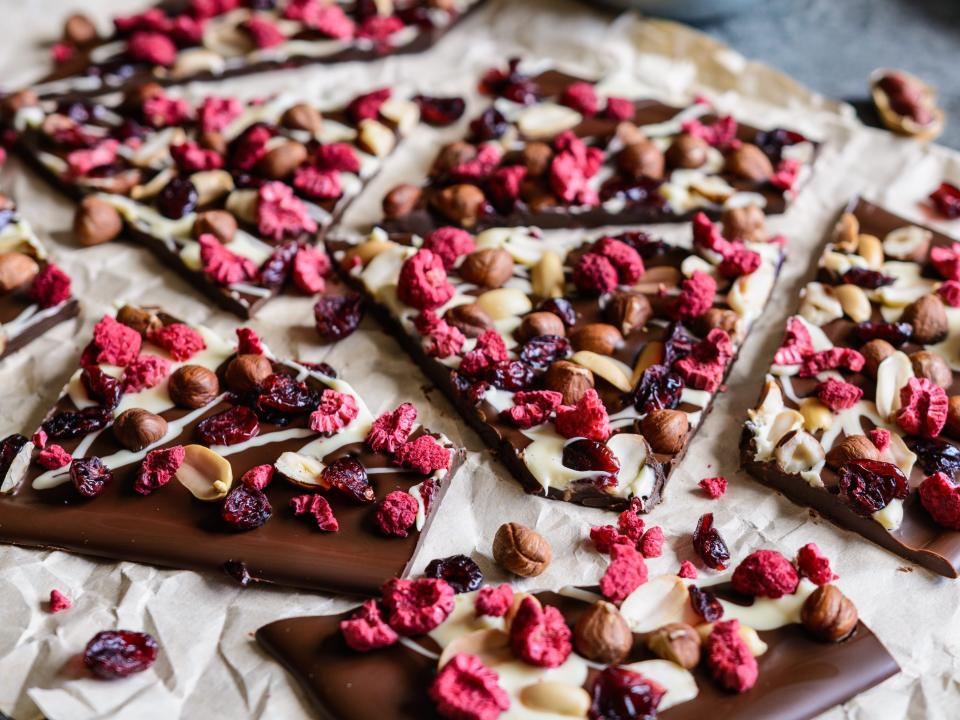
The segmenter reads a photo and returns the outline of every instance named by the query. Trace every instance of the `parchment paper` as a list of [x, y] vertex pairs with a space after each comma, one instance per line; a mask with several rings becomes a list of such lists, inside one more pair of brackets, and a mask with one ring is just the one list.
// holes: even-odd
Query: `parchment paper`
[[[664, 556], [651, 562], [651, 574], [675, 571], [682, 559], [693, 559], [690, 535], [699, 514], [712, 510], [736, 559], [761, 545], [792, 554], [802, 543], [817, 542], [833, 560], [843, 588], [903, 667], [904, 673], [824, 716], [828, 718], [955, 718], [960, 707], [958, 585], [917, 568], [851, 534], [838, 530], [738, 473], [737, 440], [746, 408], [754, 404], [765, 372], [824, 233], [842, 204], [857, 191], [919, 221], [928, 219], [919, 203], [944, 176], [960, 180], [960, 155], [938, 148], [929, 148], [858, 126], [849, 107], [818, 96], [790, 79], [683, 26], [626, 15], [618, 18], [569, 1], [535, 2], [494, 2], [426, 54], [365, 65], [305, 69], [231, 81], [211, 92], [257, 95], [293, 88], [332, 99], [381, 85], [471, 96], [473, 113], [481, 103], [472, 91], [480, 71], [515, 54], [550, 58], [565, 68], [676, 102], [704, 92], [720, 106], [759, 126], [790, 125], [826, 143], [812, 182], [789, 213], [771, 224], [789, 237], [790, 256], [770, 307], [753, 330], [730, 381], [730, 391], [721, 397], [649, 522], [663, 525], [668, 541]], [[222, 577], [5, 547], [0, 548], [0, 708], [19, 720], [45, 715], [55, 720], [98, 718], [309, 718], [308, 707], [283, 670], [259, 651], [251, 636], [259, 625], [285, 616], [326, 613], [346, 607], [346, 600], [272, 588], [240, 588]], [[571, 582], [592, 583], [600, 576], [606, 563], [584, 540], [591, 525], [611, 521], [610, 514], [525, 496], [394, 343], [369, 319], [355, 335], [328, 349], [315, 343], [309, 300], [285, 298], [270, 303], [252, 324], [279, 354], [330, 362], [363, 394], [374, 413], [412, 399], [428, 425], [465, 444], [471, 453], [443, 504], [417, 562], [458, 552], [473, 554], [492, 580], [501, 580], [488, 554], [498, 524], [510, 520], [536, 526], [553, 543], [555, 563], [529, 587], [555, 588]], [[237, 319], [208, 307], [201, 297], [140, 247], [121, 242], [81, 251], [69, 239], [72, 205], [13, 160], [1, 179], [71, 276], [83, 304], [82, 317], [61, 326], [0, 366], [0, 433], [33, 429], [69, 374], [92, 324], [118, 299], [159, 304], [182, 317], [231, 333]], [[3, 0], [2, 84], [11, 88], [39, 76], [48, 61], [38, 42], [55, 39], [69, 6], [57, 0]], [[113, 626], [148, 631], [156, 637], [162, 650], [154, 669], [121, 682], [100, 682], [86, 676], [76, 658], [94, 632]], [[423, 130], [410, 140], [347, 217], [351, 225], [375, 220], [382, 192], [400, 178], [418, 180], [432, 159], [436, 143], [460, 135], [461, 129]], [[706, 500], [695, 487], [701, 477], [724, 473], [732, 482], [720, 502]], [[45, 600], [53, 587], [74, 599], [72, 611], [48, 615]], [[102, 19], [130, 4], [117, 0], [89, 0], [83, 10]], [[684, 227], [664, 226], [665, 237], [690, 232]], [[956, 222], [941, 224], [946, 232], [960, 233]]]

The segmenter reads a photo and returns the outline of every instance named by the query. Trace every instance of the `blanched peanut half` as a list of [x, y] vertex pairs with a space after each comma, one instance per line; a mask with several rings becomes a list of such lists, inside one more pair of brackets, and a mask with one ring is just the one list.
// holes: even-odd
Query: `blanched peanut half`
[[516, 288], [498, 288], [484, 293], [477, 298], [477, 304], [495, 321], [524, 315], [532, 310], [532, 304], [528, 296], [522, 291]]
[[569, 360], [589, 369], [597, 376], [607, 380], [611, 385], [624, 392], [630, 392], [633, 386], [630, 381], [628, 366], [612, 358], [590, 351], [582, 350], [575, 353]]
[[226, 199], [225, 208], [235, 216], [239, 220], [249, 223], [255, 223], [257, 210], [258, 196], [258, 191], [251, 189], [233, 190]]
[[365, 119], [360, 121], [359, 130], [359, 144], [371, 154], [377, 157], [384, 157], [392, 151], [396, 143], [396, 138], [393, 132], [386, 126], [374, 119]]
[[884, 261], [884, 250], [880, 239], [873, 235], [865, 234], [859, 235], [858, 253], [856, 253], [864, 259], [871, 270], [880, 270]]
[[530, 277], [533, 294], [542, 298], [554, 298], [563, 296], [564, 282], [564, 277], [562, 260], [558, 254], [550, 250], [546, 250], [531, 271]]
[[185, 446], [184, 460], [174, 477], [195, 496], [199, 500], [211, 502], [223, 499], [229, 493], [233, 480], [233, 472], [230, 463], [223, 457], [205, 446], [193, 444]]
[[395, 244], [390, 241], [377, 238], [371, 238], [345, 251], [345, 257], [348, 261], [357, 256], [364, 266], [368, 263], [375, 257]]
[[398, 130], [401, 134], [406, 135], [417, 126], [420, 119], [420, 110], [418, 105], [414, 101], [391, 98], [384, 102], [381, 106], [379, 111], [382, 116], [396, 124]]
[[651, 632], [667, 624], [681, 622], [693, 625], [698, 622], [699, 616], [695, 614], [690, 603], [688, 590], [682, 579], [674, 575], [661, 575], [641, 585], [626, 598], [621, 605], [620, 612], [634, 633]]
[[297, 453], [288, 451], [281, 454], [274, 464], [275, 469], [292, 483], [297, 486], [309, 489], [316, 489], [323, 486], [320, 481], [320, 476], [324, 468], [324, 464], [315, 458]]
[[520, 690], [519, 697], [523, 705], [531, 709], [567, 717], [574, 717], [581, 718], [586, 717], [591, 705], [591, 697], [584, 688], [560, 682], [546, 680], [525, 686]]
[[232, 176], [226, 170], [207, 170], [193, 173], [189, 179], [196, 189], [198, 194], [198, 205], [206, 205], [219, 199], [235, 188]]
[[858, 286], [853, 284], [845, 283], [834, 288], [834, 294], [839, 301], [844, 313], [851, 319], [856, 322], [863, 322], [869, 320], [871, 315], [872, 310], [870, 302], [863, 290]]

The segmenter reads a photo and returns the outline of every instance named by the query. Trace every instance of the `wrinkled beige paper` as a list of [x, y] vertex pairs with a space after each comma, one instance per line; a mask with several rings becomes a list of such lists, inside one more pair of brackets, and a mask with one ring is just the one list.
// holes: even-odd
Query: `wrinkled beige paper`
[[[958, 154], [917, 145], [857, 126], [849, 108], [820, 97], [768, 67], [747, 60], [705, 36], [673, 24], [605, 15], [573, 2], [543, 0], [539, 2], [494, 2], [429, 53], [366, 65], [312, 68], [232, 81], [215, 92], [255, 95], [291, 88], [335, 101], [366, 87], [388, 85], [434, 93], [470, 93], [474, 110], [481, 104], [472, 91], [479, 71], [514, 54], [539, 55], [585, 75], [609, 77], [667, 100], [684, 101], [700, 91], [759, 126], [790, 125], [826, 142], [814, 179], [789, 213], [772, 224], [789, 237], [790, 257], [770, 307], [747, 342], [729, 385], [668, 489], [666, 501], [649, 519], [665, 528], [668, 544], [664, 557], [651, 562], [651, 573], [671, 572], [692, 555], [689, 537], [698, 515], [712, 510], [736, 558], [761, 545], [791, 553], [813, 540], [833, 558], [842, 586], [903, 667], [903, 674], [824, 716], [830, 718], [948, 718], [960, 707], [958, 584], [913, 567], [851, 534], [836, 530], [739, 473], [736, 446], [745, 409], [753, 404], [798, 289], [838, 208], [857, 191], [919, 221], [925, 218], [917, 203], [946, 175], [960, 180]], [[308, 718], [309, 708], [284, 671], [259, 651], [251, 636], [260, 625], [286, 616], [324, 613], [345, 608], [344, 600], [271, 588], [242, 589], [219, 577], [4, 547], [0, 553], [0, 709], [22, 720], [44, 715], [55, 720], [98, 718]], [[458, 552], [472, 553], [493, 580], [499, 579], [488, 554], [499, 523], [512, 520], [535, 526], [553, 542], [555, 562], [531, 587], [595, 582], [605, 563], [584, 541], [589, 526], [612, 520], [605, 513], [525, 496], [440, 396], [373, 321], [332, 349], [316, 346], [309, 300], [286, 298], [270, 303], [253, 324], [277, 353], [330, 362], [362, 393], [375, 413], [413, 399], [428, 425], [465, 444], [471, 454], [446, 498], [418, 562]], [[15, 197], [55, 256], [71, 273], [84, 306], [81, 319], [64, 324], [0, 366], [0, 435], [35, 426], [57, 395], [93, 322], [117, 299], [161, 304], [177, 315], [231, 333], [235, 318], [207, 307], [202, 298], [145, 251], [123, 242], [79, 251], [69, 238], [72, 205], [13, 160], [3, 172], [3, 187]], [[1, 82], [7, 88], [39, 76], [48, 61], [38, 42], [53, 39], [70, 4], [55, 0], [1, 0], [5, 42], [0, 46]], [[147, 631], [156, 637], [163, 651], [152, 671], [110, 684], [88, 678], [78, 666], [77, 655], [93, 632], [114, 626]], [[423, 130], [411, 138], [347, 219], [353, 223], [374, 220], [383, 191], [400, 177], [416, 179], [430, 163], [436, 142], [457, 136], [459, 129]], [[696, 489], [697, 479], [723, 473], [732, 481], [722, 502], [707, 501]], [[74, 609], [55, 616], [45, 612], [45, 600], [53, 587], [74, 599]], [[132, 4], [121, 0], [90, 0], [84, 9], [102, 19]], [[664, 236], [683, 234], [684, 228], [664, 226]]]

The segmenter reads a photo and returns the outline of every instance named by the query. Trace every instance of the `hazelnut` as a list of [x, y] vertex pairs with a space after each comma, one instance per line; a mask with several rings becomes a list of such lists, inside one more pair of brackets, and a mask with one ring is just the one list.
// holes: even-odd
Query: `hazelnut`
[[308, 153], [305, 146], [295, 141], [285, 141], [267, 152], [258, 162], [258, 167], [263, 174], [272, 179], [281, 179], [288, 176], [307, 159]]
[[474, 159], [478, 152], [476, 147], [465, 141], [457, 141], [443, 146], [436, 158], [433, 164], [430, 174], [433, 177], [442, 177], [461, 165]]
[[687, 133], [683, 133], [676, 137], [665, 152], [665, 159], [668, 166], [675, 168], [693, 169], [703, 166], [707, 161], [709, 145], [701, 138]]
[[960, 395], [954, 395], [949, 397], [948, 406], [948, 414], [945, 429], [947, 434], [955, 438], [960, 438]]
[[527, 168], [527, 177], [534, 178], [542, 177], [548, 171], [553, 155], [553, 151], [549, 144], [539, 141], [533, 141], [526, 144], [522, 151], [522, 157], [523, 163]]
[[620, 331], [612, 325], [604, 323], [592, 323], [576, 327], [571, 334], [570, 339], [576, 351], [585, 350], [604, 355], [612, 355], [623, 343], [623, 337]]
[[749, 143], [744, 143], [727, 154], [725, 161], [725, 171], [737, 177], [758, 183], [769, 179], [773, 174], [774, 170], [771, 162], [764, 152], [757, 146]]
[[632, 121], [625, 120], [618, 123], [615, 130], [615, 137], [625, 146], [631, 145], [647, 139], [646, 134]]
[[605, 664], [618, 664], [626, 658], [633, 646], [633, 635], [629, 625], [615, 606], [607, 601], [598, 601], [585, 612], [576, 623], [573, 635], [573, 642], [577, 652], [589, 660]]
[[562, 320], [555, 314], [545, 311], [538, 311], [529, 314], [524, 317], [518, 330], [518, 338], [521, 342], [525, 342], [533, 338], [546, 335], [565, 336], [565, 327]]
[[841, 216], [834, 228], [834, 243], [837, 250], [846, 253], [854, 253], [858, 250], [860, 233], [859, 221], [855, 215], [846, 211]]
[[123, 224], [120, 214], [112, 204], [94, 196], [86, 196], [79, 204], [75, 212], [73, 223], [73, 231], [79, 243], [84, 246], [94, 246], [113, 240], [120, 234]]
[[162, 417], [141, 408], [131, 408], [122, 412], [114, 419], [113, 430], [114, 436], [120, 444], [127, 449], [136, 452], [141, 450], [159, 441], [166, 435], [168, 426], [167, 421]]
[[493, 555], [496, 562], [504, 569], [516, 575], [524, 577], [533, 577], [542, 574], [551, 562], [552, 554], [549, 543], [537, 532], [525, 526], [515, 523], [505, 523], [498, 529], [493, 542]]
[[728, 208], [724, 210], [721, 217], [722, 227], [722, 233], [725, 238], [732, 241], [739, 240], [747, 242], [761, 242], [766, 239], [765, 214], [758, 206], [752, 204], [741, 207]]
[[227, 210], [209, 210], [197, 214], [192, 230], [193, 237], [197, 239], [204, 234], [213, 234], [222, 244], [228, 244], [233, 240], [238, 228], [237, 219]]
[[320, 130], [322, 123], [322, 115], [316, 108], [309, 104], [305, 103], [299, 103], [292, 106], [285, 111], [281, 117], [280, 123], [283, 127], [308, 131], [309, 133], [314, 134]]
[[926, 379], [947, 390], [953, 384], [953, 373], [947, 362], [937, 353], [926, 351], [918, 351], [909, 355], [915, 376]]
[[864, 435], [850, 435], [835, 443], [827, 453], [826, 460], [827, 465], [834, 469], [838, 469], [847, 462], [860, 459], [875, 460], [880, 460], [879, 451], [869, 438]]
[[929, 294], [921, 297], [905, 308], [900, 320], [913, 326], [912, 340], [918, 344], [928, 345], [940, 342], [945, 338], [949, 330], [948, 322], [944, 305], [939, 296], [934, 294]]
[[216, 374], [207, 368], [199, 365], [183, 365], [170, 375], [168, 383], [168, 391], [173, 402], [178, 406], [190, 409], [200, 408], [214, 400], [220, 393], [219, 381]]
[[618, 168], [626, 175], [632, 178], [637, 179], [644, 176], [656, 179], [662, 178], [664, 171], [664, 155], [651, 140], [643, 140], [624, 147], [617, 157]]
[[692, 669], [698, 665], [701, 653], [701, 639], [699, 633], [690, 625], [678, 622], [665, 625], [652, 632], [646, 639], [646, 643], [651, 652], [663, 659], [675, 663], [688, 670]]
[[876, 379], [878, 367], [886, 358], [893, 354], [896, 350], [890, 343], [882, 339], [877, 338], [869, 341], [862, 346], [860, 351], [865, 360], [864, 365], [865, 374], [874, 379]]
[[617, 292], [612, 295], [604, 309], [604, 314], [607, 320], [625, 336], [636, 330], [643, 328], [652, 314], [651, 304], [645, 295], [641, 293], [627, 292]]
[[69, 16], [64, 23], [63, 34], [63, 40], [67, 43], [79, 46], [85, 46], [95, 41], [98, 37], [96, 26], [87, 16], [80, 13], [74, 13]]
[[731, 338], [738, 338], [740, 333], [740, 317], [735, 311], [723, 308], [711, 307], [699, 318], [699, 322], [702, 326], [705, 335], [709, 330], [717, 328], [724, 330]]
[[125, 305], [118, 310], [116, 317], [117, 321], [135, 330], [143, 336], [145, 336], [151, 331], [156, 330], [164, 325], [157, 315], [147, 310], [135, 306]]
[[858, 621], [858, 612], [853, 603], [834, 585], [828, 584], [817, 588], [805, 601], [801, 610], [801, 620], [804, 627], [820, 640], [830, 642], [838, 642], [849, 636], [856, 628]]
[[30, 256], [22, 252], [12, 251], [10, 252], [0, 253], [0, 293], [6, 294], [32, 281], [39, 271], [38, 263]]
[[124, 106], [133, 109], [138, 109], [142, 108], [145, 102], [150, 99], [164, 94], [164, 89], [159, 83], [153, 82], [148, 82], [143, 84], [134, 86], [130, 88], [124, 93], [123, 102]]
[[446, 322], [460, 330], [466, 338], [478, 338], [484, 331], [494, 328], [494, 322], [487, 312], [477, 303], [469, 303], [451, 307], [444, 315]]
[[655, 452], [669, 454], [677, 454], [682, 448], [689, 429], [689, 421], [686, 413], [673, 409], [659, 409], [650, 411], [640, 422], [640, 431]]
[[0, 103], [0, 108], [4, 117], [11, 119], [16, 115], [18, 111], [24, 108], [37, 106], [41, 103], [36, 93], [31, 90], [20, 90], [5, 97]]
[[422, 195], [422, 189], [418, 186], [410, 184], [402, 184], [395, 187], [387, 193], [382, 202], [382, 208], [386, 219], [394, 219], [406, 216], [412, 212], [418, 204]]
[[466, 256], [459, 268], [459, 274], [466, 282], [488, 288], [499, 288], [512, 277], [514, 265], [513, 259], [509, 252], [500, 248], [486, 248], [472, 252]]
[[444, 217], [466, 228], [474, 227], [486, 202], [483, 192], [475, 185], [462, 183], [443, 188], [435, 198], [435, 203], [438, 210]]
[[214, 131], [203, 131], [198, 138], [199, 145], [204, 148], [213, 151], [222, 156], [226, 155], [228, 147], [226, 139], [222, 133]]
[[247, 392], [259, 384], [273, 373], [273, 365], [266, 356], [258, 354], [243, 354], [235, 357], [229, 364], [225, 372], [225, 380], [228, 388], [233, 392], [240, 394]]
[[545, 375], [544, 384], [546, 389], [560, 392], [563, 396], [563, 403], [569, 405], [577, 403], [583, 396], [587, 390], [594, 387], [595, 383], [594, 374], [590, 369], [566, 360], [557, 360], [551, 364]]

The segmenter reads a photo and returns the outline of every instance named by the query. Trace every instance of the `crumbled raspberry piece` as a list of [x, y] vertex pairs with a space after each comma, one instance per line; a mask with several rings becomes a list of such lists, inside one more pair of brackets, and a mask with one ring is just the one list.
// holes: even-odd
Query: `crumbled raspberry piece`
[[49, 611], [52, 615], [69, 609], [72, 607], [72, 603], [69, 598], [57, 589], [52, 589], [50, 593], [49, 604]]
[[274, 23], [264, 17], [258, 16], [254, 16], [245, 22], [244, 26], [258, 48], [263, 49], [274, 47], [283, 43], [287, 39], [284, 35]]
[[253, 467], [246, 471], [240, 479], [241, 484], [246, 487], [262, 491], [271, 483], [275, 470], [274, 466], [270, 464], [261, 464]]
[[609, 418], [606, 408], [595, 389], [589, 388], [575, 405], [560, 405], [556, 410], [555, 427], [562, 436], [569, 438], [584, 437], [603, 442], [610, 436]]
[[197, 45], [203, 41], [204, 23], [203, 19], [197, 19], [188, 15], [178, 15], [173, 19], [170, 31], [170, 35], [176, 42], [182, 46]]
[[929, 437], [937, 437], [945, 425], [948, 413], [948, 398], [944, 389], [926, 378], [910, 378], [905, 386], [900, 389], [901, 406], [896, 415], [897, 424], [908, 434]]
[[615, 544], [627, 544], [635, 547], [637, 540], [622, 534], [613, 525], [606, 525], [604, 526], [593, 526], [590, 530], [590, 537], [597, 551], [603, 554], [609, 554]]
[[160, 8], [152, 8], [145, 11], [127, 16], [119, 16], [114, 18], [114, 24], [118, 32], [126, 34], [138, 31], [153, 31], [164, 33], [170, 30], [170, 20]]
[[302, 21], [310, 28], [325, 36], [336, 39], [348, 39], [353, 37], [356, 32], [356, 25], [338, 5], [328, 5], [324, 6], [317, 3], [317, 10], [303, 13]]
[[448, 468], [450, 464], [450, 449], [443, 447], [432, 435], [424, 434], [411, 441], [407, 441], [397, 449], [394, 458], [396, 464], [410, 468], [419, 473], [425, 475], [430, 474], [435, 471]]
[[428, 690], [428, 694], [436, 705], [437, 713], [443, 718], [450, 720], [495, 720], [510, 707], [510, 696], [499, 684], [499, 675], [484, 665], [478, 656], [458, 652], [440, 671]]
[[467, 353], [461, 362], [460, 372], [469, 377], [475, 377], [482, 374], [494, 365], [507, 360], [507, 349], [503, 339], [496, 330], [485, 330], [477, 339], [474, 349]]
[[127, 53], [133, 60], [163, 66], [171, 66], [176, 61], [177, 49], [173, 41], [165, 35], [155, 32], [134, 32], [129, 38], [127, 46]]
[[662, 528], [658, 526], [653, 526], [644, 533], [639, 549], [645, 558], [653, 558], [661, 556], [664, 542], [664, 534]]
[[265, 351], [264, 347], [260, 338], [253, 329], [246, 327], [241, 327], [236, 329], [236, 333], [238, 340], [238, 344], [237, 351], [238, 355], [252, 354], [253, 355], [263, 355]]
[[943, 247], [935, 246], [930, 249], [930, 260], [936, 269], [945, 280], [960, 281], [960, 243], [954, 243], [949, 247]]
[[514, 208], [516, 201], [520, 195], [521, 185], [527, 173], [526, 165], [508, 165], [495, 169], [488, 179], [486, 184], [488, 197], [495, 206], [504, 212], [508, 212]]
[[713, 304], [717, 289], [716, 282], [712, 276], [698, 270], [692, 273], [691, 277], [684, 280], [681, 286], [681, 291], [669, 308], [668, 312], [674, 320], [687, 320], [697, 318], [704, 314]]
[[793, 158], [785, 158], [780, 161], [775, 169], [774, 174], [769, 178], [769, 182], [776, 187], [785, 191], [789, 191], [793, 189], [797, 183], [802, 166], [801, 162], [797, 159]]
[[831, 582], [839, 577], [831, 569], [829, 559], [821, 551], [815, 543], [809, 543], [800, 548], [797, 555], [797, 565], [800, 576], [810, 579], [814, 584], [821, 586]]
[[502, 416], [518, 428], [527, 429], [545, 422], [551, 414], [562, 403], [562, 393], [548, 390], [540, 391], [520, 391], [513, 396], [514, 406], [503, 411]]
[[603, 596], [608, 600], [618, 604], [628, 597], [633, 591], [647, 580], [648, 572], [644, 558], [633, 545], [617, 543], [611, 547], [611, 561], [600, 581], [600, 589]]
[[374, 599], [369, 599], [346, 620], [340, 622], [340, 630], [347, 645], [355, 651], [364, 652], [392, 645], [398, 641], [399, 637], [395, 631], [382, 619], [379, 607]]
[[381, 532], [386, 535], [404, 538], [416, 521], [419, 510], [419, 505], [416, 499], [410, 494], [404, 491], [396, 490], [387, 494], [378, 507], [375, 517], [377, 525]]
[[487, 585], [479, 589], [475, 602], [476, 616], [503, 617], [510, 608], [513, 602], [514, 594], [510, 585], [505, 583], [498, 586]]
[[407, 580], [394, 578], [386, 582], [381, 589], [384, 604], [388, 611], [388, 622], [391, 628], [405, 636], [413, 636], [425, 634], [434, 629], [448, 617], [454, 608], [454, 590], [447, 582], [441, 579], [426, 578]]
[[593, 85], [587, 82], [574, 82], [567, 86], [560, 97], [559, 102], [575, 110], [585, 117], [592, 117], [598, 112], [598, 99]]
[[835, 347], [829, 349], [813, 353], [804, 358], [799, 374], [800, 377], [812, 377], [822, 371], [843, 368], [853, 372], [859, 372], [863, 367], [865, 361], [863, 356], [857, 351], [850, 348]]
[[397, 15], [391, 15], [385, 16], [377, 14], [373, 14], [365, 18], [356, 30], [356, 36], [360, 38], [365, 38], [374, 40], [379, 48], [391, 35], [405, 28], [403, 21]]
[[688, 387], [712, 392], [718, 390], [727, 366], [733, 355], [732, 342], [727, 332], [719, 328], [713, 328], [706, 337], [695, 344], [688, 355], [675, 362], [673, 368], [683, 379]]
[[603, 112], [603, 116], [610, 119], [622, 121], [626, 120], [630, 120], [634, 118], [636, 111], [633, 101], [625, 98], [611, 96], [607, 98], [606, 106]]
[[35, 432], [31, 438], [31, 441], [36, 448], [41, 450], [46, 447], [48, 440], [48, 434], [41, 428]]
[[727, 479], [722, 476], [703, 478], [699, 483], [699, 487], [703, 490], [710, 499], [717, 499], [725, 494], [727, 487]]
[[475, 156], [470, 160], [460, 163], [449, 171], [451, 178], [462, 181], [477, 181], [486, 179], [496, 168], [502, 158], [502, 152], [496, 145], [487, 144], [479, 147]]
[[700, 250], [708, 250], [722, 255], [730, 243], [723, 236], [719, 225], [711, 221], [705, 213], [699, 211], [692, 220], [693, 247]]
[[142, 111], [145, 121], [150, 125], [157, 128], [183, 123], [189, 115], [189, 106], [184, 99], [171, 97], [162, 91], [149, 96], [143, 103]]
[[302, 194], [312, 199], [318, 200], [335, 199], [342, 195], [343, 191], [338, 171], [318, 168], [312, 165], [301, 165], [294, 171], [293, 186]]
[[46, 470], [52, 470], [67, 466], [72, 460], [72, 455], [61, 446], [57, 444], [50, 444], [39, 452], [36, 459], [36, 463]]
[[721, 262], [717, 267], [718, 272], [725, 277], [732, 278], [750, 274], [757, 270], [762, 262], [759, 253], [748, 249], [741, 242], [731, 242], [728, 246]]
[[954, 530], [960, 530], [960, 488], [949, 475], [943, 472], [937, 472], [923, 480], [919, 486], [919, 494], [922, 505], [938, 525]]
[[462, 332], [457, 328], [440, 319], [424, 339], [424, 349], [427, 355], [431, 357], [444, 358], [459, 354], [466, 339]]
[[236, 147], [233, 151], [231, 161], [233, 166], [240, 170], [250, 171], [266, 152], [266, 145], [273, 135], [272, 131], [266, 125], [255, 125], [242, 134], [236, 142]]
[[94, 328], [92, 345], [97, 349], [93, 358], [94, 363], [106, 363], [119, 366], [125, 366], [133, 362], [140, 352], [142, 340], [138, 332], [109, 316], [105, 315]]
[[616, 268], [621, 284], [631, 285], [637, 282], [644, 272], [644, 265], [641, 256], [633, 247], [622, 241], [609, 236], [600, 238], [593, 246], [593, 251], [607, 258]]
[[330, 272], [331, 264], [329, 257], [323, 249], [317, 247], [303, 246], [296, 252], [293, 262], [292, 278], [295, 286], [303, 292], [310, 294], [321, 293], [325, 288], [325, 276]]
[[696, 579], [698, 576], [698, 572], [694, 564], [689, 561], [683, 561], [677, 573], [679, 577], [689, 579]]
[[809, 332], [801, 319], [795, 316], [788, 320], [784, 341], [774, 356], [774, 363], [780, 365], [795, 365], [800, 364], [809, 356], [814, 354], [812, 339]]
[[170, 146], [169, 150], [178, 168], [184, 172], [189, 173], [222, 168], [224, 158], [215, 151], [202, 148], [194, 142], [187, 141], [183, 143]]
[[178, 445], [172, 447], [154, 450], [147, 453], [142, 462], [137, 474], [134, 484], [134, 490], [141, 495], [148, 495], [168, 483], [181, 466], [185, 457], [185, 450], [183, 446]]
[[889, 447], [891, 439], [891, 435], [888, 430], [880, 428], [874, 428], [866, 434], [881, 454]]
[[258, 229], [265, 236], [274, 240], [280, 240], [286, 236], [293, 236], [303, 233], [315, 233], [318, 225], [309, 215], [303, 202], [293, 194], [293, 189], [279, 181], [267, 182], [259, 188], [256, 214]]
[[551, 162], [549, 176], [551, 187], [558, 197], [564, 202], [592, 206], [600, 202], [597, 192], [589, 183], [589, 179], [595, 175], [603, 159], [603, 153], [598, 148], [588, 147], [578, 138], [574, 136], [572, 141], [564, 136], [570, 132], [566, 131], [555, 139], [557, 151]]
[[413, 429], [418, 414], [415, 406], [410, 403], [403, 403], [391, 412], [385, 412], [374, 420], [366, 439], [367, 444], [373, 451], [393, 453], [406, 442]]
[[200, 248], [200, 257], [203, 271], [219, 284], [228, 285], [242, 282], [252, 278], [256, 275], [257, 267], [250, 259], [233, 253], [218, 240], [216, 236], [210, 233], [200, 234], [198, 241]]
[[48, 263], [34, 276], [29, 293], [31, 301], [35, 302], [43, 309], [51, 308], [64, 302], [71, 297], [71, 278], [54, 263]]
[[319, 404], [316, 410], [310, 415], [309, 427], [316, 432], [327, 435], [331, 435], [340, 429], [347, 426], [359, 414], [359, 407], [356, 399], [352, 394], [338, 392], [328, 388], [323, 390]]
[[218, 133], [222, 131], [234, 120], [242, 114], [243, 108], [239, 100], [231, 97], [206, 96], [197, 110], [198, 121], [201, 131]]
[[316, 166], [321, 169], [352, 173], [358, 173], [360, 169], [360, 162], [353, 147], [347, 143], [339, 142], [319, 146], [315, 152], [314, 159]]
[[189, 0], [190, 10], [194, 16], [203, 19], [218, 16], [235, 9], [240, 5], [240, 0]]
[[558, 667], [564, 663], [572, 651], [571, 632], [559, 610], [552, 606], [544, 606], [531, 595], [523, 599], [510, 626], [510, 644], [513, 651], [523, 661], [536, 666], [549, 668]]
[[121, 379], [121, 385], [123, 393], [135, 393], [155, 386], [170, 373], [170, 362], [164, 358], [155, 355], [141, 354], [125, 367]]
[[454, 286], [448, 281], [445, 268], [441, 257], [428, 249], [422, 249], [405, 261], [401, 269], [398, 282], [398, 298], [404, 303], [418, 309], [433, 309], [446, 303], [454, 295]]
[[715, 624], [707, 640], [707, 664], [714, 679], [726, 689], [741, 693], [753, 688], [758, 676], [757, 663], [750, 650], [739, 634], [739, 620], [720, 621]]
[[952, 307], [960, 307], [960, 281], [954, 280], [948, 280], [938, 287], [937, 292], [946, 305]]
[[339, 524], [328, 501], [322, 495], [306, 493], [292, 497], [289, 503], [295, 516], [308, 514], [313, 516], [319, 529], [325, 532], [339, 532]]
[[708, 125], [695, 118], [682, 122], [682, 128], [683, 132], [700, 138], [712, 146], [723, 148], [730, 146], [736, 138], [737, 123], [732, 116], [727, 115], [719, 118], [712, 123]]
[[185, 362], [207, 347], [202, 335], [198, 331], [183, 323], [173, 323], [148, 332], [148, 341], [167, 351], [176, 362]]
[[71, 59], [76, 53], [76, 48], [74, 45], [64, 42], [60, 42], [54, 44], [51, 48], [51, 55], [52, 59], [55, 64], [61, 64]]
[[758, 550], [747, 556], [735, 569], [731, 579], [734, 588], [737, 592], [747, 595], [765, 597], [776, 599], [787, 594], [791, 594], [796, 590], [799, 580], [796, 570], [790, 561], [779, 552], [772, 550]]
[[818, 384], [816, 391], [818, 399], [832, 411], [835, 412], [852, 407], [860, 400], [863, 395], [862, 389], [850, 383], [832, 377]]
[[91, 148], [84, 148], [71, 151], [66, 158], [69, 176], [74, 178], [85, 176], [95, 169], [112, 163], [116, 160], [119, 142], [112, 138], [106, 138]]
[[619, 532], [630, 539], [635, 545], [639, 545], [643, 536], [645, 528], [645, 521], [640, 517], [639, 513], [642, 508], [642, 501], [638, 498], [633, 498], [628, 508], [620, 513], [618, 517], [618, 526]]
[[416, 315], [413, 320], [415, 328], [420, 335], [426, 335], [437, 329], [443, 321], [433, 310], [425, 309]]
[[383, 88], [355, 97], [349, 104], [346, 109], [347, 113], [355, 123], [365, 119], [374, 119], [378, 116], [381, 106], [391, 97], [391, 92], [390, 88]]

